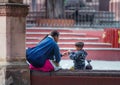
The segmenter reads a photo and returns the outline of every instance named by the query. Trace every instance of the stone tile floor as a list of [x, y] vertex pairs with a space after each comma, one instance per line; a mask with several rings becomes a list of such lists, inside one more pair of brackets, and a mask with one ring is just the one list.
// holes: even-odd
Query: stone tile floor
[[[96, 60], [92, 60], [91, 63], [92, 67], [93, 65], [93, 70], [120, 70], [120, 61], [106, 61]], [[73, 65], [73, 61], [71, 60], [61, 60], [60, 65], [63, 69], [68, 69], [72, 67]], [[87, 66], [87, 61], [86, 64]]]

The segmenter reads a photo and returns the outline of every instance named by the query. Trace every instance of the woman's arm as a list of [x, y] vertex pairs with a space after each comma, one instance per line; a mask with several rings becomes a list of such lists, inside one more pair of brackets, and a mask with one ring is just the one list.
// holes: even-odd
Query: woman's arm
[[60, 52], [59, 47], [56, 43], [54, 47], [54, 51], [55, 59], [56, 63], [59, 63], [61, 59], [61, 55]]

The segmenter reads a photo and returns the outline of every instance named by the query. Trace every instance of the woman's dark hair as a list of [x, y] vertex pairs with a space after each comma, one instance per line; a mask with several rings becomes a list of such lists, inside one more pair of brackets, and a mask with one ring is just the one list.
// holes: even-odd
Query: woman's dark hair
[[78, 42], [74, 44], [76, 45], [74, 46], [82, 48], [84, 47], [84, 43], [82, 42]]
[[50, 35], [53, 37], [57, 36], [58, 37], [59, 36], [59, 32], [56, 30], [52, 30], [54, 31], [51, 31]]
[[40, 42], [44, 40], [44, 39], [48, 37], [48, 34], [47, 34]]
[[[59, 36], [59, 32], [56, 30], [54, 30], [50, 32], [50, 35], [53, 37], [57, 36], [58, 37]], [[40, 42], [49, 36], [48, 33]]]

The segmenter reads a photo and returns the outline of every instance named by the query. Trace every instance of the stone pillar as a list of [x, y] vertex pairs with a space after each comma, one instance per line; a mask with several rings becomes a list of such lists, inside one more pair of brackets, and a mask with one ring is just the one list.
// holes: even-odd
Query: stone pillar
[[28, 66], [25, 61], [25, 28], [26, 17], [28, 13], [28, 6], [23, 4], [23, 0], [0, 0], [0, 85], [30, 85], [30, 75], [29, 71]]

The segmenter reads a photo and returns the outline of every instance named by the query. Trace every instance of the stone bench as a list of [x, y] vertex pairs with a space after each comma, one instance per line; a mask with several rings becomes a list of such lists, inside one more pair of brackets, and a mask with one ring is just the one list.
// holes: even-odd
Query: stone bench
[[120, 85], [120, 72], [118, 71], [98, 71], [89, 70], [81, 71], [83, 70], [78, 71], [78, 70], [73, 71], [67, 70], [62, 70], [55, 72], [48, 72], [48, 73], [37, 71], [32, 71], [31, 69], [31, 85]]

